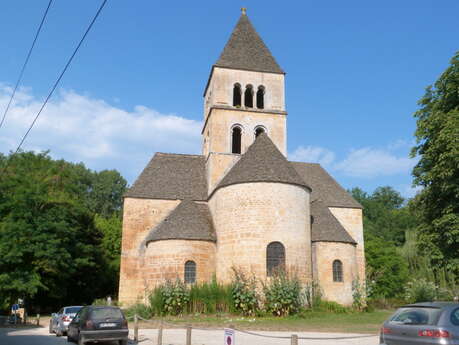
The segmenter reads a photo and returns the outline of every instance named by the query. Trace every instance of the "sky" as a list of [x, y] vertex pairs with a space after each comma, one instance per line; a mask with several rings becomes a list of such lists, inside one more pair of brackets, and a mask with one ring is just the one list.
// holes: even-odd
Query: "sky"
[[[459, 50], [457, 16], [459, 5], [458, 0], [316, 1], [187, 1], [109, 0], [63, 79], [23, 146], [23, 150], [49, 151], [52, 157], [82, 163], [93, 170], [118, 169], [131, 185], [155, 152], [200, 154], [203, 111], [203, 93], [212, 64], [216, 62], [240, 15], [240, 7], [246, 7], [249, 18], [286, 74], [286, 96], [288, 143], [289, 160], [321, 163], [344, 188], [359, 187], [370, 193], [379, 186], [392, 186], [407, 198], [414, 195], [411, 172], [418, 158], [410, 158], [409, 153], [415, 142], [414, 134], [416, 123], [413, 115], [426, 87], [434, 82], [447, 67], [455, 52]], [[67, 1], [54, 0], [12, 106], [0, 131], [0, 152], [5, 154], [15, 149], [101, 2], [94, 0]], [[1, 2], [0, 10], [0, 115], [3, 113], [48, 0], [16, 0]]]

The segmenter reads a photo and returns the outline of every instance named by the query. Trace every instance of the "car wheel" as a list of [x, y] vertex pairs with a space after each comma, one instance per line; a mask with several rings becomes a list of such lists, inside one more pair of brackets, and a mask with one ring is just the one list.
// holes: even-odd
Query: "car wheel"
[[49, 327], [49, 333], [52, 334], [53, 332], [52, 327], [52, 323], [50, 320]]
[[68, 334], [67, 336], [67, 342], [75, 343], [74, 342], [74, 341]]
[[119, 340], [119, 345], [127, 345], [128, 341], [125, 339], [123, 340]]
[[82, 336], [80, 335], [82, 334], [78, 334], [78, 345], [84, 345], [84, 341]]

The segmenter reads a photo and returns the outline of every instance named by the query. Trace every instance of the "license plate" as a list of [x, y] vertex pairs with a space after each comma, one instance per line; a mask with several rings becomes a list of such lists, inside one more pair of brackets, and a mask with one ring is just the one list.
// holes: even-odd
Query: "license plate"
[[115, 327], [116, 325], [116, 323], [102, 323], [99, 325], [102, 329], [102, 327]]

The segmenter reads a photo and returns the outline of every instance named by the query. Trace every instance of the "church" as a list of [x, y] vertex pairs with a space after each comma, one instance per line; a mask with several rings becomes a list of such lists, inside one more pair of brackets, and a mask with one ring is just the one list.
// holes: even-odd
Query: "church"
[[202, 151], [200, 155], [156, 153], [124, 197], [121, 264], [120, 272], [119, 301], [125, 305], [145, 300], [152, 289], [167, 280], [180, 279], [188, 284], [210, 281], [214, 277], [221, 283], [232, 282], [234, 267], [262, 280], [266, 280], [280, 269], [296, 274], [303, 284], [318, 282], [324, 299], [347, 305], [352, 304], [353, 282], [365, 282], [365, 267], [362, 213], [362, 206], [355, 200], [317, 163], [290, 162], [287, 158], [287, 113], [285, 103], [284, 84], [285, 74], [251, 23], [244, 9], [219, 59], [212, 67], [204, 92], [204, 114], [202, 132]]

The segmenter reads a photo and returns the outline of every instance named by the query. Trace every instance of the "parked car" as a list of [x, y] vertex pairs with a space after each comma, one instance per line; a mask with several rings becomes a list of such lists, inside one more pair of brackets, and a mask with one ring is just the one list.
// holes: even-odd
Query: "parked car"
[[68, 341], [75, 342], [79, 345], [83, 345], [87, 342], [118, 341], [120, 345], [126, 345], [128, 340], [128, 323], [120, 308], [112, 306], [86, 306], [82, 308], [69, 325], [67, 336]]
[[419, 303], [406, 305], [399, 308], [382, 326], [380, 336], [380, 345], [428, 345], [432, 344], [459, 345], [459, 303], [445, 302], [429, 302], [427, 303]]
[[54, 333], [58, 336], [66, 335], [68, 326], [71, 321], [76, 314], [83, 306], [68, 306], [60, 309], [58, 313], [53, 313], [50, 320], [49, 327], [49, 333]]

